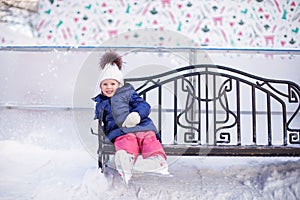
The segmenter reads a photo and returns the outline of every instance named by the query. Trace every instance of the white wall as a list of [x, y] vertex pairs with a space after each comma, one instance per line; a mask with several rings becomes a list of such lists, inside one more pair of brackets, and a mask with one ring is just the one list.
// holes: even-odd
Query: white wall
[[[62, 50], [40, 51], [0, 51], [1, 68], [0, 75], [0, 104], [12, 104], [66, 106], [73, 106], [74, 90], [82, 92], [81, 98], [89, 100], [94, 94], [99, 73], [98, 64], [102, 51], [78, 50]], [[244, 71], [254, 75], [272, 79], [279, 79], [292, 81], [300, 85], [299, 70], [300, 57], [298, 53], [290, 54], [285, 53], [265, 55], [264, 52], [253, 53], [241, 52], [234, 53], [201, 51], [197, 53], [197, 64], [204, 63], [212, 63]], [[124, 50], [119, 51], [125, 54], [123, 58], [124, 62], [123, 72], [126, 77], [149, 75], [188, 65], [190, 56], [188, 51], [178, 52], [165, 51], [164, 53], [160, 52], [141, 52], [141, 50], [137, 52]]]

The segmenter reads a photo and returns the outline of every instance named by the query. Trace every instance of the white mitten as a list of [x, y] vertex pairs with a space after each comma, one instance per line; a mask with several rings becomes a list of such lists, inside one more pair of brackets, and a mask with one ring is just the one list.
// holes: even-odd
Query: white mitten
[[141, 118], [138, 112], [132, 112], [129, 114], [128, 115], [122, 125], [124, 127], [130, 128], [135, 126], [140, 123]]

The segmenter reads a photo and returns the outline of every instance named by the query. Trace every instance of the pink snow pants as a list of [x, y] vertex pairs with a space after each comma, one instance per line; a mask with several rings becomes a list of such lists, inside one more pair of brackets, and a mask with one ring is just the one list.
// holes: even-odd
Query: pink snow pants
[[162, 156], [166, 159], [167, 158], [162, 146], [158, 139], [157, 140], [156, 135], [154, 131], [144, 131], [146, 132], [142, 132], [128, 133], [124, 135], [120, 136], [116, 138], [114, 143], [116, 151], [120, 150], [124, 150], [128, 152], [126, 153], [134, 154], [136, 160], [140, 152], [143, 158], [147, 158], [151, 156], [158, 155], [158, 154]]

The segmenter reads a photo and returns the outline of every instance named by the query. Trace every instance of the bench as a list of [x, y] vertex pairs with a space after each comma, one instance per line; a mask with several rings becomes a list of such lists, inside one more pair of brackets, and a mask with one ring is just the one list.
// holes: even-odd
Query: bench
[[[188, 66], [151, 76], [125, 79], [125, 81], [133, 85], [141, 97], [145, 99], [152, 107], [151, 117], [156, 125], [162, 137], [162, 144], [167, 155], [172, 156], [300, 156], [300, 118], [299, 114], [300, 104], [300, 87], [296, 83], [286, 80], [276, 80], [264, 78], [224, 66], [203, 64]], [[114, 146], [110, 143], [104, 143], [105, 135], [97, 134], [99, 145], [98, 153], [99, 157], [98, 163], [100, 168], [106, 165], [111, 155], [115, 153]]]

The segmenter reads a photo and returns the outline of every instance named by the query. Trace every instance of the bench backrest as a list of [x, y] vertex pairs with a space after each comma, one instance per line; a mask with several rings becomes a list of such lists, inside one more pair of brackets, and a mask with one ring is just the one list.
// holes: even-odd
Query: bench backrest
[[300, 145], [300, 118], [299, 114], [300, 104], [300, 86], [290, 81], [267, 79], [234, 69], [216, 65], [193, 65], [151, 76], [125, 79], [125, 82], [129, 82], [135, 87], [137, 91], [152, 107], [152, 111], [151, 116], [158, 128], [162, 136], [163, 143], [168, 144], [188, 144], [195, 143], [201, 145], [211, 145], [215, 146], [220, 145], [242, 145], [287, 146]]

